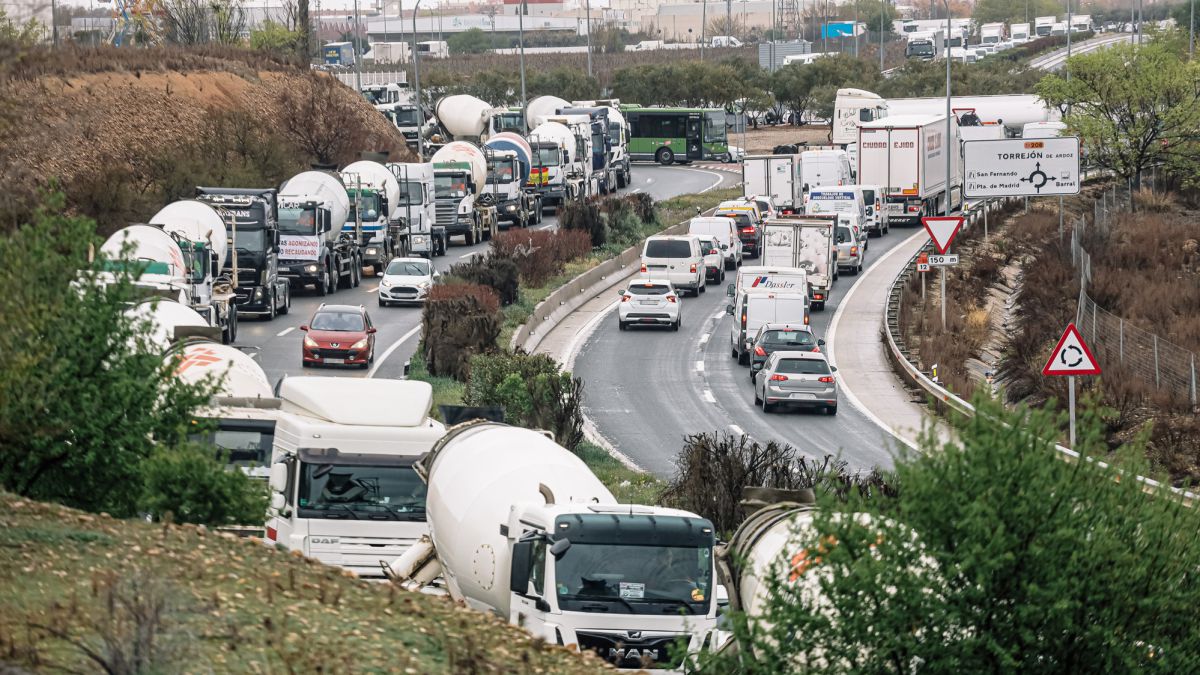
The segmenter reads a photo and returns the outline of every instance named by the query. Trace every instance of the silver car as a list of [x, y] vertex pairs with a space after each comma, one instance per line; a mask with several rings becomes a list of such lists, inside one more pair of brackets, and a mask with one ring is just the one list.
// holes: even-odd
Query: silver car
[[844, 270], [853, 275], [857, 275], [862, 271], [865, 257], [865, 248], [855, 234], [850, 226], [839, 224], [836, 229], [837, 263], [839, 270]]
[[754, 384], [754, 403], [761, 406], [765, 413], [772, 412], [778, 406], [818, 408], [832, 415], [837, 415], [838, 385], [834, 374], [838, 368], [830, 366], [824, 355], [820, 353], [795, 351], [777, 351], [770, 354], [761, 370], [756, 373]]

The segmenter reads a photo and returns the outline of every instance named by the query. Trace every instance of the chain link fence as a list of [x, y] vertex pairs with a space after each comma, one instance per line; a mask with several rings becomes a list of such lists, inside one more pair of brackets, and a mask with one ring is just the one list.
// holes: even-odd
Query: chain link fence
[[1093, 227], [1101, 235], [1107, 235], [1115, 214], [1132, 212], [1133, 190], [1114, 186], [1097, 199], [1090, 225], [1086, 215], [1073, 220], [1070, 239], [1071, 260], [1079, 274], [1080, 286], [1076, 324], [1103, 370], [1139, 378], [1149, 391], [1164, 395], [1171, 401], [1187, 401], [1194, 410], [1197, 406], [1197, 357], [1195, 353], [1134, 325], [1125, 319], [1100, 307], [1087, 293], [1092, 280], [1092, 256], [1083, 244]]

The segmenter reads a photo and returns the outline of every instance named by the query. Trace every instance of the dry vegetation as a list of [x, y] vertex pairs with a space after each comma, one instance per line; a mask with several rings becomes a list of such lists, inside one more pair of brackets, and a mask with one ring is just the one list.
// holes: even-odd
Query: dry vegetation
[[[402, 160], [409, 155], [398, 132], [355, 93], [328, 78], [258, 52], [213, 47], [132, 49], [66, 47], [57, 51], [36, 49], [20, 53], [0, 68], [0, 83], [6, 99], [22, 103], [4, 110], [5, 123], [0, 125], [0, 177], [8, 188], [2, 210], [6, 225], [19, 221], [22, 207], [37, 191], [56, 184], [66, 192], [71, 209], [96, 218], [103, 232], [149, 217], [159, 206], [189, 193], [196, 184], [219, 181], [242, 187], [273, 187], [314, 161], [344, 163], [358, 158], [360, 151], [385, 151]], [[322, 115], [296, 115], [304, 111], [322, 111]]]
[[309, 559], [269, 548], [260, 542], [212, 533], [198, 527], [121, 521], [0, 493], [0, 585], [0, 659], [6, 667], [43, 671], [130, 673], [160, 672], [419, 673], [590, 673], [606, 669], [595, 657], [572, 655], [566, 649], [547, 645], [499, 619], [454, 604], [446, 598], [401, 591], [390, 585], [365, 582]]

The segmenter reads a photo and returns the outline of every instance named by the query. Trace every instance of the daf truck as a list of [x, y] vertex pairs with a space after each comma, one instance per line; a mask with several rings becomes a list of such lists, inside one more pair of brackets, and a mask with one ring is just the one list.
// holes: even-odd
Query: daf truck
[[[957, 120], [951, 115], [951, 138], [946, 137], [947, 120], [944, 113], [940, 115], [898, 115], [859, 125], [858, 182], [882, 187], [890, 223], [920, 224], [922, 217], [948, 214], [961, 207], [962, 198], [962, 173]], [[950, 176], [946, 175], [946, 152], [950, 156]], [[950, 184], [950, 204], [946, 203], [946, 183]]]
[[1037, 37], [1046, 37], [1050, 36], [1054, 25], [1057, 21], [1057, 16], [1040, 16], [1035, 18], [1035, 32]]
[[442, 576], [451, 598], [519, 626], [548, 643], [592, 651], [619, 668], [673, 667], [672, 652], [677, 643], [696, 653], [701, 637], [715, 628], [716, 610], [712, 549], [715, 543], [713, 523], [690, 512], [660, 507], [620, 504], [578, 457], [539, 432], [491, 422], [475, 421], [453, 427], [415, 467], [426, 483], [429, 535], [390, 565], [389, 577], [413, 591]]
[[280, 274], [277, 193], [275, 189], [211, 187], [196, 187], [196, 199], [213, 207], [222, 218], [228, 234], [229, 250], [224, 269], [230, 273], [238, 314], [256, 314], [272, 319], [288, 303], [290, 282]]
[[340, 179], [332, 174], [318, 171], [305, 171], [283, 183], [279, 193], [280, 265], [281, 274], [295, 287], [312, 286], [321, 297], [331, 293], [344, 284], [349, 287], [358, 286], [358, 274], [361, 269], [358, 245], [352, 233], [348, 234], [343, 230], [350, 208], [348, 195]]
[[414, 466], [446, 432], [444, 425], [429, 416], [433, 390], [428, 383], [401, 380], [330, 377], [288, 377], [278, 385], [280, 407], [276, 423], [269, 476], [270, 496], [265, 541], [367, 577], [383, 577], [383, 565], [403, 554], [427, 533], [425, 488]]

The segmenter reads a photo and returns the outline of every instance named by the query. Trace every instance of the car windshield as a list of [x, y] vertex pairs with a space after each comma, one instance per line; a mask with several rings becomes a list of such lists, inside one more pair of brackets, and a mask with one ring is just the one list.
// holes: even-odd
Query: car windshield
[[264, 251], [266, 243], [266, 231], [262, 229], [244, 229], [240, 226], [236, 232], [236, 239], [231, 231], [230, 234], [230, 247], [235, 245], [239, 249], [254, 252], [260, 252]]
[[412, 261], [392, 260], [386, 269], [385, 274], [389, 275], [410, 276], [428, 276], [430, 273], [429, 263], [422, 261]]
[[764, 333], [761, 339], [762, 343], [771, 347], [800, 346], [809, 346], [814, 345], [816, 341], [811, 332], [807, 331], [787, 330], [769, 330]]
[[932, 56], [934, 52], [932, 43], [926, 42], [922, 42], [920, 43], [910, 43], [908, 51], [910, 55], [927, 56]]
[[747, 227], [752, 225], [752, 221], [749, 215], [744, 212], [726, 212], [724, 213], [718, 213], [717, 215], [733, 219], [737, 223], [738, 227]]
[[698, 239], [703, 254], [711, 254], [714, 249], [719, 250], [719, 247], [713, 239]]
[[314, 209], [290, 208], [278, 208], [278, 215], [279, 230], [281, 234], [312, 236], [317, 234], [315, 213]]
[[301, 517], [337, 519], [381, 519], [425, 521], [426, 486], [411, 466], [376, 466], [316, 464], [306, 462], [301, 464], [298, 498]]
[[828, 375], [830, 372], [828, 365], [824, 360], [816, 359], [781, 359], [775, 369], [775, 373], [791, 374]]
[[626, 291], [632, 295], [664, 295], [670, 293], [670, 286], [659, 284], [636, 284], [630, 286]]
[[355, 312], [347, 312], [326, 311], [315, 314], [310, 325], [310, 329], [325, 331], [364, 331], [364, 324], [362, 314]]
[[537, 166], [548, 167], [559, 166], [561, 159], [561, 153], [558, 147], [554, 146], [539, 146], [535, 148], [536, 157], [534, 161]]
[[435, 176], [435, 190], [436, 196], [440, 198], [447, 197], [462, 197], [466, 195], [466, 179], [465, 175], [460, 174], [458, 175], [439, 175]]
[[686, 240], [651, 240], [646, 243], [644, 256], [648, 258], [687, 258], [691, 256], [691, 248], [690, 243]]
[[683, 613], [697, 615], [706, 614], [713, 587], [711, 573], [711, 549], [699, 547], [674, 547], [589, 543], [574, 543], [556, 563], [555, 570], [557, 596], [562, 610], [646, 614]]

